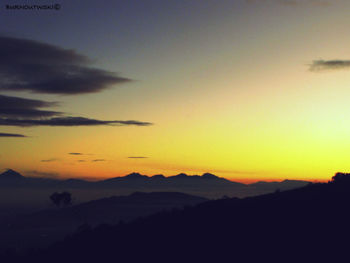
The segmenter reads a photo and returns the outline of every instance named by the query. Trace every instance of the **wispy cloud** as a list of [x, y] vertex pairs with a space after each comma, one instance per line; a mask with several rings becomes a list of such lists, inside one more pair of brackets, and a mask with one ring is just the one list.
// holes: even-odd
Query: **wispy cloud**
[[61, 116], [62, 112], [42, 110], [39, 108], [57, 106], [58, 102], [49, 102], [41, 100], [37, 100], [8, 96], [0, 95], [0, 125], [5, 126], [19, 126], [23, 127], [38, 126], [95, 126], [102, 125], [125, 126], [131, 125], [140, 126], [148, 126], [153, 123], [134, 120], [101, 120], [83, 117]]
[[[62, 115], [62, 112], [43, 110], [41, 108], [51, 107], [58, 106], [58, 102], [49, 102], [41, 100], [36, 100], [17, 97], [10, 96], [0, 95], [0, 116], [5, 117], [11, 117], [30, 118], [49, 117]], [[1, 73], [1, 68], [0, 71]]]
[[0, 118], [0, 126], [17, 126], [21, 127], [42, 126], [99, 126], [103, 125], [120, 126], [149, 126], [154, 124], [148, 122], [144, 122], [132, 120], [123, 121], [121, 120], [112, 120], [110, 121], [93, 119], [81, 117], [73, 117], [67, 116], [69, 117], [59, 117], [44, 119], [28, 119], [6, 118]]
[[54, 178], [59, 177], [59, 173], [53, 172], [49, 172], [34, 170], [30, 170], [25, 172], [25, 174], [28, 176], [40, 177], [47, 178]]
[[140, 156], [131, 156], [126, 158], [133, 159], [145, 159], [150, 157]]
[[335, 70], [350, 69], [350, 60], [341, 60], [335, 59], [337, 60], [314, 60], [309, 66], [309, 70], [313, 72], [317, 72], [329, 70]]
[[27, 39], [4, 36], [0, 36], [0, 90], [23, 91], [30, 91], [36, 93], [61, 94], [70, 95], [99, 92], [115, 85], [132, 81], [129, 79], [118, 75], [117, 73], [98, 68], [91, 67], [92, 61], [87, 57], [71, 49], [66, 49], [58, 46]]
[[71, 155], [83, 155], [83, 153], [77, 152], [72, 152], [67, 154]]
[[58, 161], [58, 159], [54, 158], [50, 158], [52, 159], [46, 159], [40, 161], [42, 162], [51, 162]]
[[103, 162], [107, 160], [104, 159], [94, 159], [96, 160], [92, 160], [92, 162]]
[[28, 136], [20, 134], [6, 133], [0, 133], [0, 137], [8, 137], [23, 138]]

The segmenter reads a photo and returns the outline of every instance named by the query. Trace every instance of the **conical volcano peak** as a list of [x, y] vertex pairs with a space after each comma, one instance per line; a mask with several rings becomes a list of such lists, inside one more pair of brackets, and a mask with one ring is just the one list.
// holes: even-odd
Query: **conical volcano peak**
[[6, 171], [1, 174], [0, 173], [0, 177], [7, 178], [22, 178], [23, 176], [19, 173], [11, 169], [9, 169]]

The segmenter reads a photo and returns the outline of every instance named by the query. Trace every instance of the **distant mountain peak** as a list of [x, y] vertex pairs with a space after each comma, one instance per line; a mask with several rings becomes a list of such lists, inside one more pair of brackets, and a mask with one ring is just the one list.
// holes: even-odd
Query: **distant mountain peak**
[[299, 180], [294, 180], [286, 179], [281, 182], [283, 183], [309, 183], [307, 181]]
[[149, 177], [145, 175], [141, 175], [140, 173], [132, 172], [134, 173], [131, 173], [125, 176], [125, 178], [142, 178]]
[[0, 175], [1, 178], [23, 178], [23, 176], [19, 173], [11, 169], [9, 169], [1, 174]]
[[188, 175], [184, 173], [181, 173], [177, 175], [174, 177], [183, 178], [188, 177]]
[[204, 178], [209, 179], [217, 179], [220, 178], [215, 175], [210, 173], [205, 173], [201, 176]]

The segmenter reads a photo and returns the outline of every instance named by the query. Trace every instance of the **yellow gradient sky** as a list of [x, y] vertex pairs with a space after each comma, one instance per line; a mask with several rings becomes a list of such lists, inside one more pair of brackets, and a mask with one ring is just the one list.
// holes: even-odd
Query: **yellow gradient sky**
[[[350, 172], [350, 66], [330, 68], [313, 72], [308, 69], [315, 60], [336, 60], [347, 61], [350, 57], [350, 1], [308, 1], [299, 1], [231, 1], [184, 1], [168, 4], [152, 1], [153, 6], [134, 10], [130, 5], [117, 1], [129, 15], [107, 13], [91, 20], [92, 14], [83, 8], [76, 19], [72, 2], [62, 1], [63, 8], [53, 18], [44, 14], [26, 14], [20, 21], [28, 24], [25, 31], [9, 13], [5, 14], [6, 27], [2, 26], [2, 32], [8, 32], [7, 28], [12, 28], [10, 34], [75, 50], [95, 60], [98, 67], [118, 73], [135, 81], [96, 93], [75, 96], [38, 94], [27, 92], [0, 91], [4, 95], [61, 102], [60, 106], [54, 109], [74, 115], [106, 120], [137, 120], [153, 122], [153, 126], [139, 127], [134, 126], [58, 127], [0, 127], [1, 132], [26, 134], [29, 138], [0, 138], [0, 169], [11, 168], [32, 176], [78, 177], [94, 179], [121, 176], [134, 171], [149, 175], [158, 174], [171, 175], [179, 173], [198, 174], [209, 172], [237, 181], [278, 180], [288, 179], [327, 180], [337, 171]], [[35, 27], [41, 21], [48, 21], [51, 27], [43, 25], [40, 34]], [[130, 159], [131, 156], [143, 156], [148, 158]], [[89, 8], [98, 2], [87, 1]], [[70, 155], [69, 152], [78, 152], [84, 155]], [[87, 29], [78, 21], [86, 21]], [[21, 16], [20, 11], [13, 16]]]

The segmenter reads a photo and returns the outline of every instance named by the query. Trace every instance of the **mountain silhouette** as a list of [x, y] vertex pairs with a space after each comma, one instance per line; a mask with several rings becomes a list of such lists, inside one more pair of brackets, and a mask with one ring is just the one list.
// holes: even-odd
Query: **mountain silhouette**
[[204, 173], [202, 176], [203, 178], [208, 179], [217, 179], [218, 177], [213, 174], [209, 173]]
[[113, 259], [122, 262], [184, 262], [225, 262], [229, 261], [244, 262], [314, 262], [318, 261], [337, 262], [344, 262], [348, 255], [348, 238], [350, 233], [348, 204], [350, 203], [350, 177], [338, 176], [328, 183], [310, 184], [302, 188], [241, 199], [231, 198], [204, 202], [195, 206], [176, 211], [158, 213], [126, 224], [108, 225], [102, 225], [95, 228], [84, 229], [45, 250], [36, 251], [26, 255], [23, 259], [39, 262], [74, 262], [78, 261], [89, 262], [99, 261], [104, 262]]
[[[199, 187], [199, 184], [205, 184], [207, 183], [214, 187], [218, 185], [223, 186], [236, 187], [240, 187], [244, 188], [248, 186], [252, 187], [267, 186], [275, 187], [278, 186], [284, 189], [287, 189], [291, 187], [297, 187], [304, 186], [310, 182], [305, 181], [287, 180], [280, 182], [259, 182], [246, 185], [242, 183], [234, 182], [210, 173], [205, 173], [202, 175], [188, 175], [184, 173], [181, 173], [177, 175], [166, 177], [160, 174], [152, 176], [143, 175], [135, 172], [122, 177], [118, 177], [92, 182], [80, 179], [55, 179], [51, 178], [29, 177], [24, 176], [13, 170], [9, 169], [0, 175], [0, 187], [5, 186], [2, 181], [11, 180], [21, 182], [20, 186], [37, 187], [42, 187], [55, 186], [71, 188], [78, 187], [117, 187], [119, 184], [124, 186], [126, 184], [138, 184], [143, 181], [146, 182], [148, 187], [157, 186], [181, 186], [181, 183], [185, 182], [194, 184], [194, 186]], [[25, 180], [26, 184], [22, 184]]]
[[282, 182], [272, 182], [249, 184], [245, 184], [231, 181], [206, 172], [202, 175], [188, 175], [184, 173], [166, 177], [162, 175], [147, 176], [136, 172], [122, 177], [116, 177], [98, 181], [88, 181], [80, 179], [70, 179], [44, 178], [23, 176], [12, 170], [8, 170], [0, 175], [0, 210], [5, 206], [16, 206], [17, 211], [29, 206], [35, 209], [43, 208], [47, 205], [46, 201], [48, 196], [55, 192], [68, 191], [72, 193], [76, 203], [79, 203], [115, 195], [128, 195], [136, 191], [147, 192], [180, 192], [192, 195], [213, 199], [221, 198], [222, 196], [235, 197], [244, 197], [258, 195], [276, 191], [278, 189], [282, 191], [307, 185], [310, 182], [304, 181], [287, 180]]
[[124, 177], [130, 179], [135, 179], [148, 178], [148, 176], [139, 174], [140, 173], [134, 173], [136, 172], [129, 174]]
[[19, 173], [11, 169], [8, 169], [8, 170], [0, 174], [0, 180], [8, 180], [19, 179], [23, 179], [24, 177]]
[[17, 186], [17, 187], [25, 185], [24, 184], [25, 179], [26, 181], [26, 177], [23, 176], [19, 173], [11, 169], [8, 169], [8, 170], [0, 174], [0, 187]]

